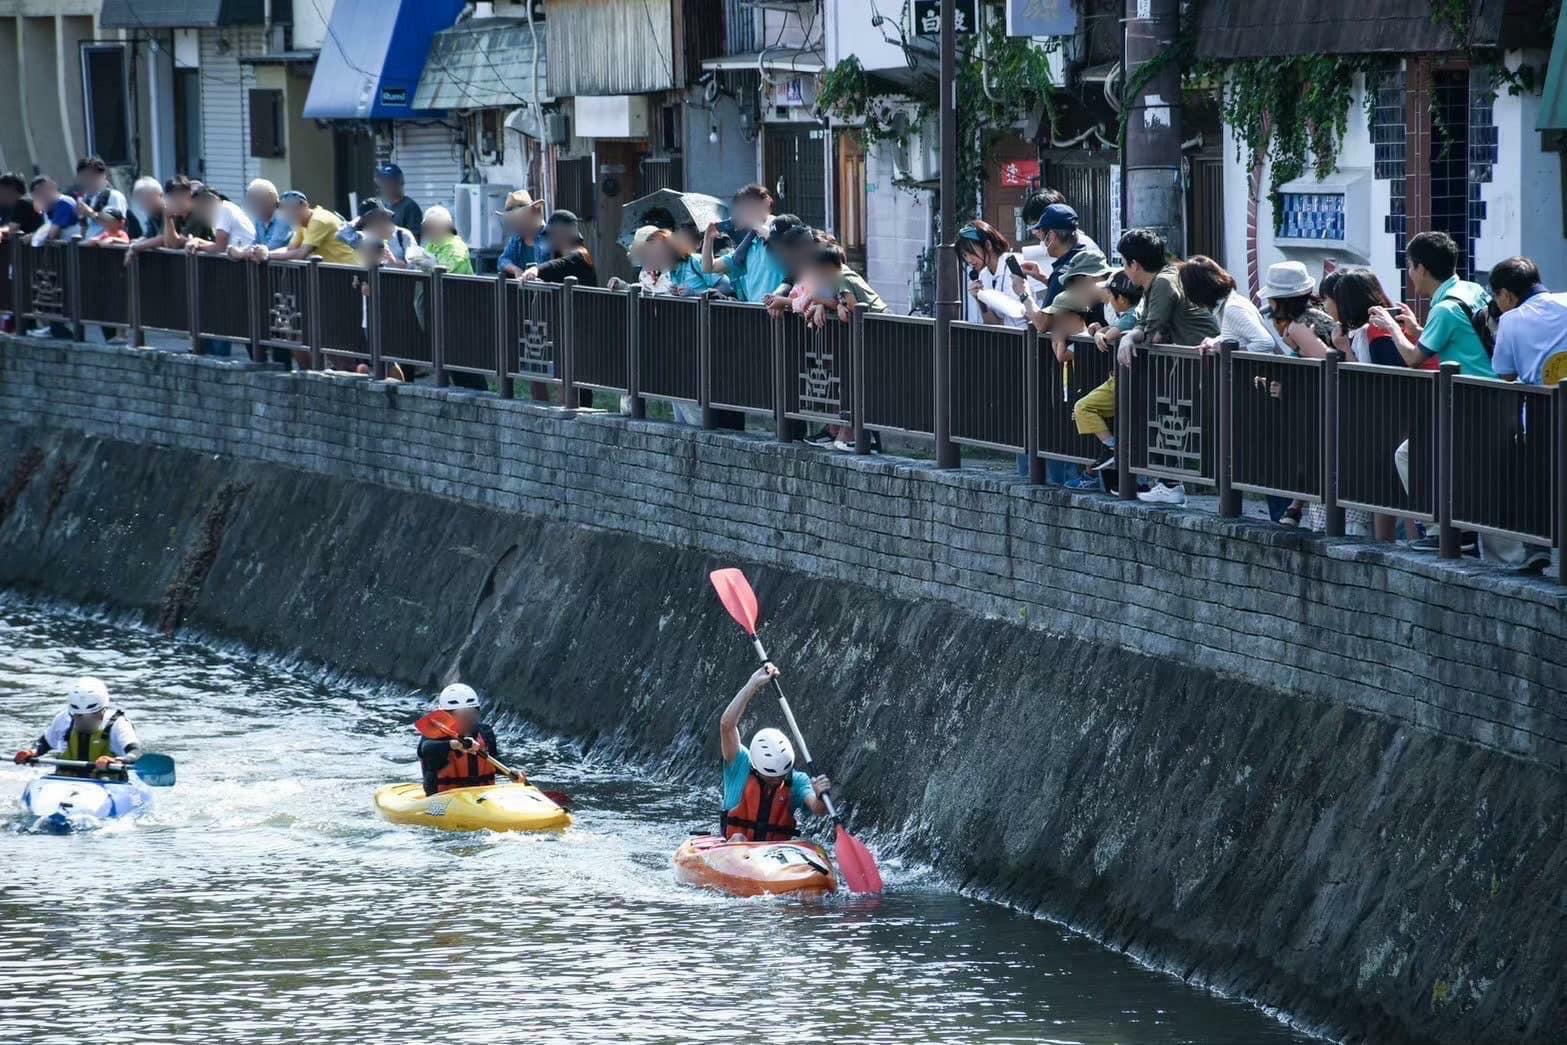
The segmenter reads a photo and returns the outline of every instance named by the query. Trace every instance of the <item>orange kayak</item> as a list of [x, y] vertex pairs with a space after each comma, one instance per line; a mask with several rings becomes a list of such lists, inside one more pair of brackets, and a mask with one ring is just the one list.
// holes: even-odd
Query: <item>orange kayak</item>
[[714, 889], [736, 896], [795, 894], [818, 894], [836, 891], [837, 881], [830, 857], [820, 845], [800, 840], [765, 842], [728, 841], [715, 836], [698, 836], [690, 839], [679, 847], [673, 857], [676, 877], [681, 883]]

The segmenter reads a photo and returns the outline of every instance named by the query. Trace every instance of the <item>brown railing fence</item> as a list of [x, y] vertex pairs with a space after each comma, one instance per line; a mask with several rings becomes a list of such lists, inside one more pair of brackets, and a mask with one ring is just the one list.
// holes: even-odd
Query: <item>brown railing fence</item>
[[704, 427], [733, 422], [736, 414], [771, 416], [777, 436], [790, 439], [805, 425], [829, 425], [867, 453], [866, 430], [894, 433], [942, 448], [938, 428], [954, 443], [1026, 455], [1030, 481], [1044, 481], [1044, 459], [1095, 462], [1103, 446], [1077, 431], [1072, 409], [1085, 394], [1115, 376], [1118, 494], [1135, 496], [1135, 475], [1215, 487], [1221, 515], [1238, 516], [1243, 492], [1322, 504], [1329, 534], [1343, 534], [1346, 508], [1432, 523], [1445, 556], [1457, 556], [1461, 529], [1542, 546], [1560, 546], [1567, 514], [1567, 390], [1458, 376], [1454, 366], [1434, 371], [1319, 360], [1171, 345], [1143, 346], [1128, 368], [1080, 336], [1065, 363], [1035, 331], [857, 312], [844, 322], [834, 315], [819, 329], [754, 305], [716, 299], [642, 296], [639, 291], [510, 281], [433, 272], [294, 261], [244, 262], [219, 256], [54, 243], [38, 248], [14, 238], [0, 268], [0, 304], [32, 324], [125, 328], [133, 345], [149, 330], [248, 344], [254, 358], [351, 369], [363, 362], [379, 377], [392, 365], [431, 370], [442, 385], [449, 371], [491, 378], [505, 396], [517, 383], [560, 386], [562, 403], [576, 403], [576, 386], [623, 394], [638, 418], [648, 398], [698, 405]]

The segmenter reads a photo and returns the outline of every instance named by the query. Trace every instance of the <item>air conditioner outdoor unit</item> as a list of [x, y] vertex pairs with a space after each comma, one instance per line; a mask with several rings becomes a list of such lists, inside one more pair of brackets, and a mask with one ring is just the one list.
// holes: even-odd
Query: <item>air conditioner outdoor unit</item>
[[460, 235], [470, 248], [479, 249], [504, 245], [505, 236], [497, 212], [501, 210], [512, 186], [490, 183], [481, 184], [464, 183], [454, 186], [454, 218]]
[[939, 128], [932, 121], [926, 120], [909, 135], [906, 143], [898, 152], [895, 165], [895, 180], [902, 182], [922, 183], [940, 180]]

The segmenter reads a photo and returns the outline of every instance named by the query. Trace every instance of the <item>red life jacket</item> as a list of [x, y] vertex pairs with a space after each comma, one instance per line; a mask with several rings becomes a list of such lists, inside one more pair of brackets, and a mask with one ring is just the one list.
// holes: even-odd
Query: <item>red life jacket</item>
[[496, 774], [493, 764], [481, 754], [488, 749], [483, 736], [472, 737], [476, 749], [472, 752], [451, 750], [447, 762], [436, 774], [436, 793], [454, 788], [491, 785], [495, 782]]
[[767, 841], [793, 838], [797, 835], [796, 822], [793, 813], [791, 777], [771, 779], [762, 777], [753, 770], [749, 775], [739, 804], [721, 813], [721, 836], [727, 839], [737, 834], [750, 841]]

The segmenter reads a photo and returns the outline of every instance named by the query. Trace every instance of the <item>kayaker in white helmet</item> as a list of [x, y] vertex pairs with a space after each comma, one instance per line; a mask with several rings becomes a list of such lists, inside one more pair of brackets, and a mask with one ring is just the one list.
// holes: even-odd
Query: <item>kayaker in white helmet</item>
[[94, 763], [95, 768], [56, 767], [57, 774], [68, 776], [106, 776], [125, 779], [124, 767], [135, 763], [142, 751], [134, 728], [122, 709], [111, 707], [111, 698], [107, 686], [96, 677], [82, 676], [71, 683], [66, 692], [67, 706], [59, 712], [31, 748], [17, 751], [14, 761], [20, 765], [54, 751], [64, 760]]
[[827, 814], [821, 796], [830, 789], [831, 783], [825, 775], [813, 779], [794, 769], [795, 753], [788, 737], [776, 728], [759, 729], [748, 747], [741, 744], [740, 723], [753, 696], [779, 674], [776, 666], [769, 662], [755, 672], [727, 706], [720, 720], [720, 738], [724, 769], [720, 836], [730, 839], [769, 841], [793, 837], [797, 832], [796, 814], [803, 809], [819, 816]]
[[[437, 709], [450, 712], [457, 724], [461, 737], [454, 739], [430, 739], [421, 737], [417, 745], [425, 793], [431, 795], [453, 788], [490, 785], [495, 782], [496, 770], [485, 754], [500, 760], [501, 756], [493, 728], [481, 721], [481, 705], [477, 692], [466, 683], [454, 683], [444, 688], [436, 702]], [[521, 783], [525, 779], [522, 773], [514, 771], [510, 778]]]

